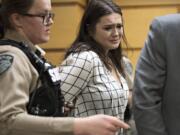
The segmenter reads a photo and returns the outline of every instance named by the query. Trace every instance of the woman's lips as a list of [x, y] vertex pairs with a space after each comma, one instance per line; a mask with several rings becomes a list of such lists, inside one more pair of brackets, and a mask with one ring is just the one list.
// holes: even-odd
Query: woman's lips
[[110, 40], [110, 42], [115, 43], [119, 43], [119, 39], [112, 39], [114, 40]]

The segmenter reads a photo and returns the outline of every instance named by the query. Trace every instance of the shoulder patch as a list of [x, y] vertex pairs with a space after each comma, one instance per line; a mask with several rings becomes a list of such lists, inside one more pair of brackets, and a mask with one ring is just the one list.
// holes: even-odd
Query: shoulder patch
[[13, 62], [13, 56], [5, 54], [4, 55], [0, 55], [0, 75], [6, 71], [10, 68]]

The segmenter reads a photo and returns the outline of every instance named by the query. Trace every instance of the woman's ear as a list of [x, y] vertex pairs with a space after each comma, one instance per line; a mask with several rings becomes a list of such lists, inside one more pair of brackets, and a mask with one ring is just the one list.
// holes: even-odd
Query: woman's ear
[[17, 13], [13, 13], [12, 15], [11, 13], [10, 19], [11, 25], [12, 23], [13, 28], [18, 28], [22, 27], [22, 21], [21, 23], [22, 19], [22, 16]]

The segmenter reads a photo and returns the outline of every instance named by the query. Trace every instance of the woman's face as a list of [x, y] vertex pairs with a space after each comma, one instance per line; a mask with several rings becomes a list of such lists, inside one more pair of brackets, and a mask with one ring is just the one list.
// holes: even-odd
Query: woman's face
[[107, 53], [110, 50], [118, 48], [119, 44], [120, 44], [123, 33], [123, 29], [122, 18], [120, 14], [116, 13], [112, 13], [112, 14], [107, 15], [100, 18], [100, 19], [97, 23], [95, 27], [95, 31], [93, 32], [92, 36], [96, 42], [98, 42], [103, 48]]
[[[34, 3], [30, 10], [25, 14], [20, 16], [22, 17], [22, 19], [21, 24], [22, 22], [22, 27], [21, 27], [23, 32], [28, 39], [34, 44], [38, 44], [47, 42], [49, 40], [50, 28], [51, 24], [52, 26], [53, 20], [51, 18], [47, 19], [49, 14], [51, 10], [51, 1], [49, 0], [34, 0]], [[26, 14], [39, 15], [41, 16], [30, 16], [29, 16]], [[43, 18], [42, 16], [45, 16], [46, 14], [46, 18], [43, 23]]]

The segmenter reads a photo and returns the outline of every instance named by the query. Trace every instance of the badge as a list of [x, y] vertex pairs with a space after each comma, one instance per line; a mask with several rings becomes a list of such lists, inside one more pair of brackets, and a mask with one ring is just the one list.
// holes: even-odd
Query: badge
[[61, 78], [59, 72], [59, 68], [57, 67], [55, 68], [49, 69], [48, 71], [51, 77], [52, 82], [54, 83], [59, 82]]
[[4, 55], [0, 55], [0, 75], [6, 71], [10, 68], [13, 62], [13, 56], [5, 54]]

